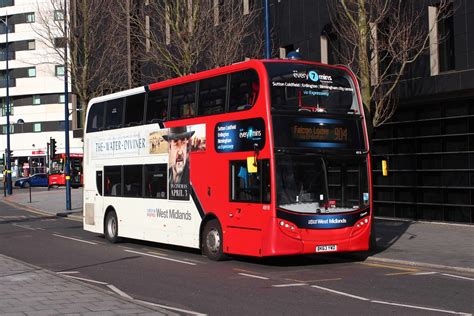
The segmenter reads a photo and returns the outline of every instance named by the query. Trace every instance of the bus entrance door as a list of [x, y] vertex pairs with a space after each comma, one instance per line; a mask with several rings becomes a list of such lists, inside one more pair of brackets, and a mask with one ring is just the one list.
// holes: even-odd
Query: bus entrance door
[[228, 247], [227, 252], [258, 256], [261, 251], [261, 243], [262, 221], [265, 212], [262, 203], [269, 203], [269, 160], [259, 161], [258, 168], [254, 168], [247, 163], [247, 159], [240, 161], [231, 161], [230, 175], [231, 179], [230, 198], [231, 196], [229, 219], [227, 242]]

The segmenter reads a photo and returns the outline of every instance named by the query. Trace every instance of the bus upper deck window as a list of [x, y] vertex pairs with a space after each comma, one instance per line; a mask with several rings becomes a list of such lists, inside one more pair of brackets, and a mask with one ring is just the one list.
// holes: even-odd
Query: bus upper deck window
[[145, 93], [140, 93], [138, 94], [129, 96], [125, 98], [125, 109], [124, 126], [134, 126], [143, 124], [144, 111]]
[[223, 75], [224, 76], [219, 76], [202, 80], [200, 81], [199, 88], [199, 96], [198, 109], [199, 115], [209, 115], [216, 114], [224, 112], [226, 96], [227, 76]]
[[123, 109], [124, 98], [118, 98], [120, 99], [116, 99], [107, 101], [106, 105], [106, 109], [105, 128], [108, 129], [113, 129], [120, 128], [122, 125]]
[[168, 108], [169, 92], [169, 88], [165, 88], [165, 89], [150, 91], [147, 98], [146, 123], [156, 123], [161, 122], [167, 120], [168, 116]]
[[192, 82], [186, 84], [180, 85], [173, 87], [172, 91], [171, 108], [171, 119], [176, 119], [193, 117], [196, 115], [196, 111], [195, 107], [196, 103], [196, 82]]
[[87, 127], [87, 132], [93, 132], [98, 131], [103, 129], [104, 120], [103, 122], [104, 114], [104, 112], [105, 102], [100, 102], [102, 103], [98, 103], [91, 105], [91, 109], [90, 109], [88, 118]]
[[247, 70], [231, 74], [230, 94], [229, 111], [238, 111], [247, 109], [252, 107], [255, 103], [257, 99], [259, 93], [260, 87], [259, 81], [257, 73], [253, 70]]

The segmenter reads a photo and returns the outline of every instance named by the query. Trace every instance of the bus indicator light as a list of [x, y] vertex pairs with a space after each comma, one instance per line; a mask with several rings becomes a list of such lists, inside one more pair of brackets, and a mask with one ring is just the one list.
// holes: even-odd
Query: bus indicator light
[[388, 167], [387, 160], [382, 160], [382, 172], [383, 176], [388, 176]]

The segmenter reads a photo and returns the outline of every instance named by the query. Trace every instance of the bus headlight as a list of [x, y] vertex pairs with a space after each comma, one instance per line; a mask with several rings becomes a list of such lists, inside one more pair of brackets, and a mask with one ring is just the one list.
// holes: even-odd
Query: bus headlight
[[353, 229], [351, 235], [352, 236], [362, 231], [363, 228], [369, 225], [370, 222], [369, 217], [365, 217], [354, 224]]
[[281, 220], [280, 218], [279, 222], [279, 226], [282, 232], [291, 237], [301, 239], [299, 228], [293, 223], [285, 220]]

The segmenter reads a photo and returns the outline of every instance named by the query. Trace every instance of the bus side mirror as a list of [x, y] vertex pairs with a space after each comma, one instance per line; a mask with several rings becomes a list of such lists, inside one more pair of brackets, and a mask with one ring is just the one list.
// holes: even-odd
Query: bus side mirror
[[259, 151], [258, 144], [254, 144], [254, 167], [257, 167], [257, 162]]
[[257, 173], [258, 169], [257, 165], [255, 163], [255, 157], [253, 156], [249, 156], [251, 157], [247, 157], [247, 172], [250, 173]]

